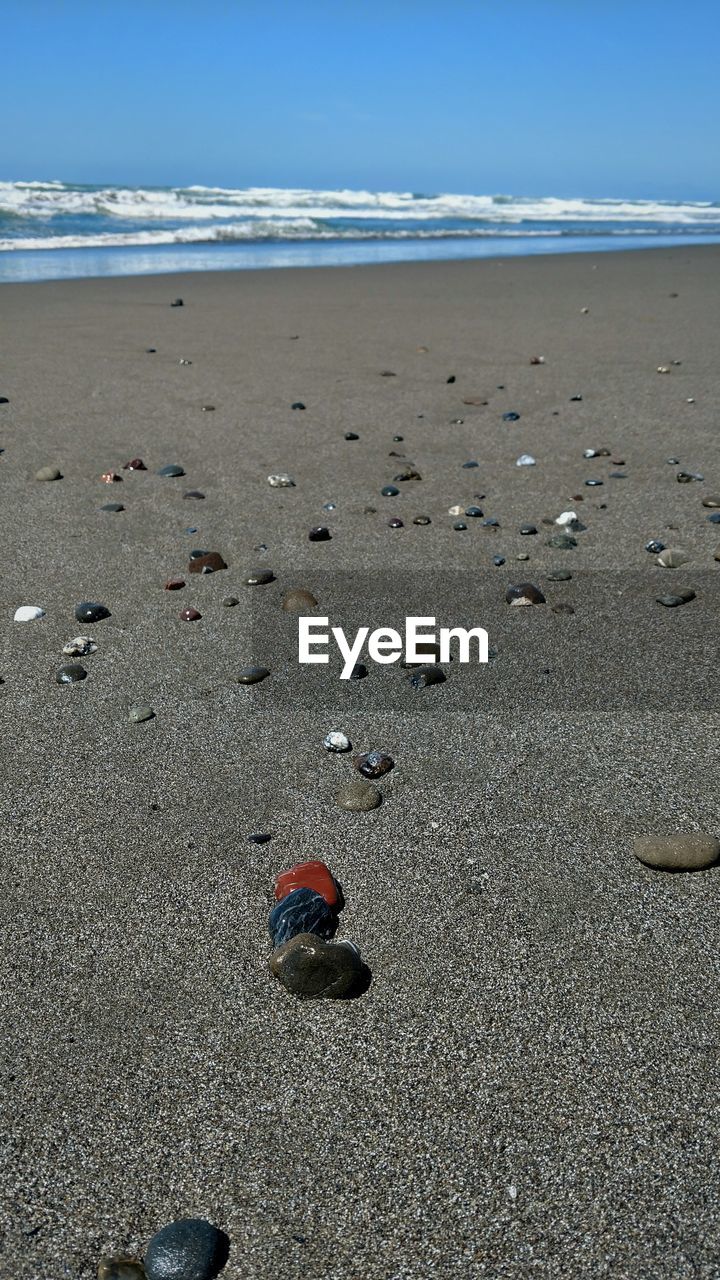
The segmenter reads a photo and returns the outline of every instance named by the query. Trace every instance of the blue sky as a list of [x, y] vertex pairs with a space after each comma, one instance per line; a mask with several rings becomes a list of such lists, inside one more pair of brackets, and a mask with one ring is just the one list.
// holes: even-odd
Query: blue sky
[[52, 0], [2, 0], [0, 178], [50, 178], [101, 183], [314, 186], [405, 190], [720, 199], [720, 78], [717, 73], [720, 15], [717, 0], [601, 0], [314, 0], [205, 0], [191, 4], [180, 0]]

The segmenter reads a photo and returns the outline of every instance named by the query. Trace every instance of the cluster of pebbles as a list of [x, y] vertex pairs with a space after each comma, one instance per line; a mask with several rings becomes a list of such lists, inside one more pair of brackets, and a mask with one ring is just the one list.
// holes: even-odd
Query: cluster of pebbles
[[347, 940], [333, 942], [344, 903], [343, 890], [324, 862], [316, 860], [297, 864], [276, 877], [274, 887], [276, 903], [270, 913], [268, 925], [274, 949], [270, 962], [271, 973], [292, 994], [300, 999], [341, 998], [359, 994], [366, 971], [357, 945]]

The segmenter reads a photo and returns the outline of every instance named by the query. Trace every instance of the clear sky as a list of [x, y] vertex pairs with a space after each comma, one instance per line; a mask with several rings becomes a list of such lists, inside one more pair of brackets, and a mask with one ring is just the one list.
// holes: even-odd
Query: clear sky
[[47, 178], [101, 183], [308, 186], [456, 192], [720, 199], [720, 5], [717, 0], [343, 0], [59, 0], [2, 0], [0, 11], [0, 179]]

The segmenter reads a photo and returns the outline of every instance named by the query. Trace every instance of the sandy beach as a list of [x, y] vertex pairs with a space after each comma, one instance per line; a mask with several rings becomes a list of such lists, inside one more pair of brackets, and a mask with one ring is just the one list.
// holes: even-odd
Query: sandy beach
[[[615, 254], [5, 284], [0, 292], [0, 514], [3, 542], [0, 720], [3, 759], [0, 1154], [0, 1278], [6, 1280], [92, 1280], [102, 1254], [138, 1250], [173, 1217], [206, 1216], [231, 1238], [226, 1280], [449, 1280], [450, 1276], [710, 1280], [719, 1274], [718, 868], [681, 876], [649, 870], [633, 858], [633, 838], [646, 833], [720, 829], [717, 645], [720, 528], [701, 499], [720, 492], [718, 439], [720, 246]], [[486, 627], [497, 656], [481, 673], [450, 664], [446, 683], [416, 692], [396, 666], [348, 683], [300, 670], [287, 655], [293, 621], [279, 606], [289, 587], [310, 587], [328, 614], [357, 598], [362, 574], [383, 582], [387, 604], [434, 598], [439, 623], [453, 626], [462, 610]], [[339, 936], [357, 942], [373, 978], [358, 1000], [297, 1002], [270, 977], [267, 923], [274, 874], [303, 859], [325, 859], [345, 888]], [[388, 750], [396, 762], [374, 813], [344, 813], [335, 793], [356, 775], [349, 756], [327, 754], [321, 743], [329, 729], [344, 730], [357, 751]], [[82, 684], [58, 685], [64, 643], [81, 633], [97, 641]], [[539, 584], [546, 606], [509, 609], [504, 590], [520, 580]], [[187, 573], [192, 549], [219, 551], [229, 568], [207, 576]], [[569, 508], [585, 527], [569, 550], [546, 545]], [[652, 538], [688, 553], [681, 568], [662, 569], [644, 547]], [[74, 620], [77, 603], [102, 601], [112, 616], [90, 626]], [[680, 587], [697, 593], [687, 606], [663, 609], [656, 595]], [[248, 662], [267, 665], [270, 677], [249, 689], [236, 682]], [[448, 509], [476, 504], [485, 513], [457, 531]], [[387, 499], [380, 490], [412, 464], [420, 475]], [[148, 702], [155, 719], [129, 724], [128, 706]], [[42, 620], [14, 624], [20, 605], [41, 605]], [[242, 584], [256, 567], [274, 571], [269, 586]], [[290, 473], [295, 487], [271, 488], [272, 473]], [[55, 483], [34, 479], [46, 465], [63, 472]], [[185, 469], [182, 479], [156, 475], [171, 462]], [[308, 541], [316, 525], [329, 526], [330, 541]], [[203, 615], [191, 625], [178, 617], [190, 605]], [[139, 455], [148, 471], [122, 470]]]

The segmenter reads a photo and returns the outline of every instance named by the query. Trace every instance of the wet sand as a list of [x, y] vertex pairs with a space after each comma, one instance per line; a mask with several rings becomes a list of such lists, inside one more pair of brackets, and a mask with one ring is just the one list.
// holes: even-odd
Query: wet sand
[[[716, 526], [700, 499], [720, 489], [717, 435], [720, 248], [697, 247], [596, 256], [65, 282], [0, 287], [0, 474], [3, 544], [0, 718], [3, 757], [0, 1200], [0, 1276], [21, 1280], [91, 1280], [102, 1253], [137, 1249], [174, 1216], [207, 1216], [231, 1237], [227, 1280], [419, 1280], [426, 1277], [714, 1277], [718, 1261], [718, 870], [671, 876], [641, 867], [631, 853], [637, 833], [719, 828]], [[254, 611], [277, 611], [286, 588], [316, 583], [322, 607], [361, 570], [386, 573], [406, 590], [415, 573], [430, 574], [440, 622], [452, 626], [466, 582], [475, 582], [497, 656], [484, 689], [453, 667], [446, 684], [414, 694], [395, 667], [329, 690], [326, 705], [303, 695], [302, 673], [267, 650], [273, 633]], [[324, 858], [345, 886], [340, 936], [354, 939], [373, 973], [371, 989], [357, 1001], [296, 1003], [269, 976], [266, 922], [274, 873], [306, 858]], [[373, 814], [345, 814], [333, 798], [353, 767], [320, 745], [328, 729], [345, 730], [358, 752], [380, 747], [396, 758]], [[655, 648], [623, 648], [599, 690], [587, 661], [594, 626], [630, 626], [642, 616]], [[63, 643], [84, 632], [98, 642], [83, 684], [57, 686]], [[547, 547], [547, 518], [574, 507], [587, 527], [569, 552]], [[509, 611], [503, 592], [518, 579], [543, 586], [547, 606]], [[473, 502], [502, 525], [456, 532], [447, 508]], [[683, 569], [658, 571], [644, 544], [653, 537], [689, 552]], [[656, 582], [695, 588], [697, 600], [672, 611], [655, 604]], [[187, 576], [192, 548], [220, 551], [228, 571]], [[410, 459], [423, 477], [387, 500], [379, 492]], [[101, 600], [112, 617], [89, 627], [74, 621], [76, 603]], [[251, 660], [272, 668], [268, 680], [247, 690], [234, 677]], [[247, 589], [241, 579], [253, 567], [271, 567], [276, 583]], [[20, 604], [41, 604], [46, 618], [22, 626], [11, 619]], [[127, 706], [152, 704], [155, 720], [129, 725]], [[646, 708], [640, 695], [659, 683], [668, 708]], [[161, 480], [155, 469], [177, 461], [185, 478]], [[272, 472], [290, 472], [295, 488], [271, 489]], [[34, 481], [43, 465], [59, 466], [62, 481]], [[328, 524], [332, 541], [309, 543], [309, 528]], [[557, 566], [572, 570], [571, 583], [545, 582]], [[693, 648], [694, 684], [685, 690], [687, 646]], [[177, 617], [190, 604], [204, 616], [192, 625]], [[590, 447], [608, 447], [613, 458], [583, 459]], [[704, 482], [677, 483], [679, 469], [704, 475]], [[187, 579], [184, 591], [162, 590], [172, 575]], [[248, 844], [250, 832], [272, 832], [269, 844]], [[139, 454], [148, 472], [120, 470]], [[124, 483], [99, 483], [112, 468]]]

